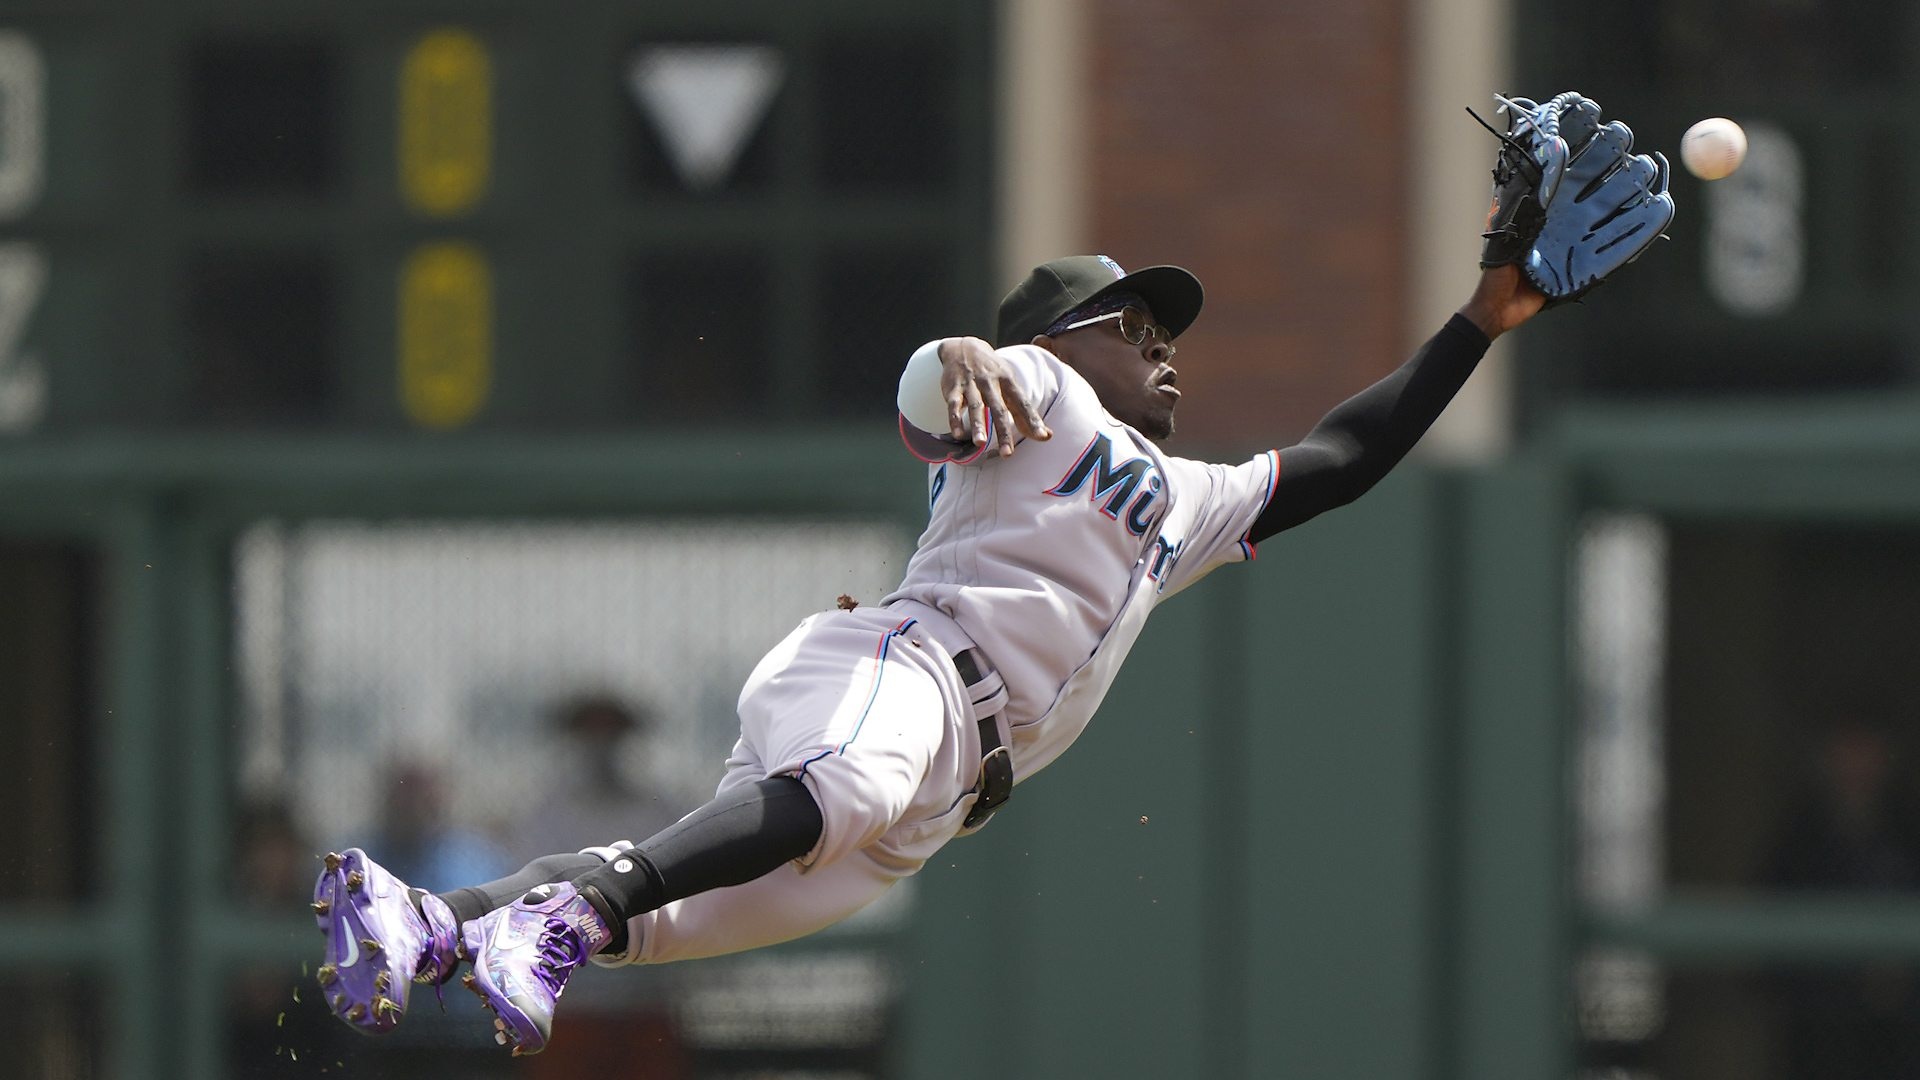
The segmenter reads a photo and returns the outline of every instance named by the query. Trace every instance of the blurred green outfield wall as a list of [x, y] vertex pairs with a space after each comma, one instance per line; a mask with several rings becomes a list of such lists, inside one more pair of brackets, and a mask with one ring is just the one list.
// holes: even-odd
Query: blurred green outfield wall
[[[1836, 522], [1910, 530], [1920, 523], [1920, 429], [1898, 416], [1837, 407], [1750, 415], [1597, 417], [1518, 460], [1459, 473], [1409, 464], [1360, 502], [1264, 544], [1255, 565], [1223, 568], [1158, 614], [1082, 745], [1028, 785], [986, 831], [952, 845], [921, 876], [910, 929], [896, 944], [907, 995], [897, 1074], [919, 1080], [963, 1076], [1534, 1078], [1565, 1074], [1573, 1058], [1571, 958], [1591, 943], [1635, 947], [1681, 971], [1688, 965], [1920, 956], [1920, 904], [1835, 898], [1667, 893], [1637, 914], [1581, 912], [1568, 899], [1569, 537], [1586, 511], [1625, 508], [1674, 521]], [[917, 466], [899, 461], [888, 432], [822, 435], [804, 456], [756, 451], [738, 434], [546, 443], [481, 440], [458, 445], [200, 440], [23, 447], [0, 460], [0, 534], [12, 541], [68, 541], [95, 554], [100, 669], [85, 714], [94, 726], [89, 880], [81, 902], [0, 905], [0, 984], [53, 987], [35, 999], [85, 1008], [102, 1071], [50, 1075], [214, 1078], [232, 1020], [216, 995], [173, 995], [179, 982], [213, 986], [240, 964], [310, 957], [312, 925], [299, 914], [251, 914], [176, 888], [180, 880], [220, 881], [233, 822], [224, 794], [232, 750], [227, 555], [235, 531], [264, 519], [627, 519], [739, 514], [893, 522], [910, 533], [924, 518]]]

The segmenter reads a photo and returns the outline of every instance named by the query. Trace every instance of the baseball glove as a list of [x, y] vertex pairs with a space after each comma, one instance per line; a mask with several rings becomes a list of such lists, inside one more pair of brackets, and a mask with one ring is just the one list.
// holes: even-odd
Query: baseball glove
[[1503, 133], [1474, 114], [1502, 143], [1493, 173], [1493, 197], [1480, 265], [1484, 268], [1517, 263], [1552, 304], [1578, 299], [1658, 240], [1674, 217], [1675, 205], [1667, 191], [1669, 167], [1664, 155], [1632, 154], [1633, 132], [1619, 120], [1601, 124], [1601, 106], [1577, 93], [1567, 91], [1540, 105], [1529, 99], [1498, 97], [1501, 112], [1509, 113], [1509, 129]]

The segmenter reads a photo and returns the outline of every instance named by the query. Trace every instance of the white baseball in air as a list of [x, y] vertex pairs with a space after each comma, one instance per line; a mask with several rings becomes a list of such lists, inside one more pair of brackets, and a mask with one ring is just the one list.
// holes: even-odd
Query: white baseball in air
[[1723, 117], [1713, 117], [1696, 122], [1682, 135], [1679, 148], [1681, 160], [1690, 173], [1703, 180], [1718, 180], [1731, 174], [1740, 167], [1747, 150], [1747, 135], [1738, 123]]

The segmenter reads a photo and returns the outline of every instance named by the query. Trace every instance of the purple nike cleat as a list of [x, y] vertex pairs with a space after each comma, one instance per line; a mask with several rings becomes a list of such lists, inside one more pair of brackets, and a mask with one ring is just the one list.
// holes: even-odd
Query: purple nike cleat
[[512, 904], [462, 925], [463, 946], [474, 968], [462, 981], [495, 1013], [496, 1042], [511, 1046], [516, 1056], [541, 1052], [550, 1038], [554, 1008], [572, 972], [610, 939], [610, 929], [597, 911], [570, 883], [540, 885]]
[[[354, 847], [342, 853], [329, 853], [315, 888], [312, 909], [327, 943], [317, 978], [331, 1010], [354, 1028], [370, 1035], [392, 1031], [406, 1010], [411, 982], [438, 984], [449, 980], [459, 960], [457, 922], [445, 902], [420, 890], [413, 890]], [[420, 896], [419, 908], [410, 893]]]

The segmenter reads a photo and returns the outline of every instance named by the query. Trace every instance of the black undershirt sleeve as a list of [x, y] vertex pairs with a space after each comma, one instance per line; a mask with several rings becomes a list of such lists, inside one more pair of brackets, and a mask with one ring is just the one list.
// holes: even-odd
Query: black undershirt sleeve
[[1360, 497], [1386, 475], [1411, 450], [1460, 389], [1491, 343], [1484, 333], [1469, 320], [1457, 313], [1398, 370], [1331, 410], [1299, 444], [1280, 450], [1280, 474], [1270, 501], [1249, 530], [1248, 539], [1256, 543]]

